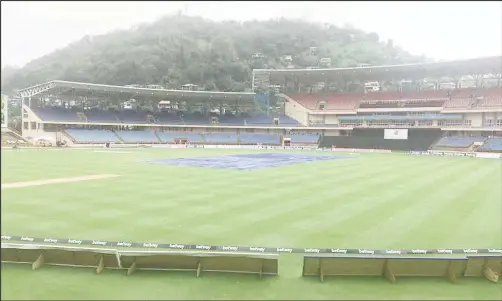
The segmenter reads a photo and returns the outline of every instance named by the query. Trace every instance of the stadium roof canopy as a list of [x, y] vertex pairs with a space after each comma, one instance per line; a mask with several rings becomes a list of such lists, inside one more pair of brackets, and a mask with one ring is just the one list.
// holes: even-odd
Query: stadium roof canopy
[[178, 99], [205, 100], [243, 101], [252, 101], [256, 93], [248, 92], [223, 92], [173, 90], [142, 88], [119, 86], [74, 82], [55, 80], [49, 82], [26, 88], [18, 91], [20, 97], [30, 97], [38, 95], [57, 94], [69, 94], [73, 93], [77, 96], [103, 96], [118, 95], [125, 98], [155, 98], [161, 100], [169, 100], [170, 97]]
[[257, 69], [253, 70], [253, 76], [260, 75], [270, 76], [270, 84], [283, 84], [286, 79], [291, 80], [295, 79], [304, 82], [314, 83], [328, 80], [333, 82], [353, 79], [357, 79], [363, 81], [374, 81], [394, 79], [421, 79], [430, 77], [437, 78], [445, 76], [451, 76], [458, 77], [466, 75], [485, 74], [498, 74], [502, 73], [502, 56], [496, 56], [463, 60], [428, 63], [363, 67], [341, 68], [317, 69]]

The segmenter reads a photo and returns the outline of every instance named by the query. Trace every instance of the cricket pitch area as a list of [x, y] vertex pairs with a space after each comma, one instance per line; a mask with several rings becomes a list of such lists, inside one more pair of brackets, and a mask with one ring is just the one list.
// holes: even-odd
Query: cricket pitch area
[[[130, 149], [126, 152], [112, 149], [57, 149], [37, 150], [2, 150], [2, 235], [16, 235], [113, 241], [154, 242], [174, 242], [186, 244], [299, 248], [410, 249], [463, 248], [502, 248], [502, 161], [459, 157], [424, 157], [401, 154], [366, 154], [355, 155], [309, 151], [238, 150], [232, 149]], [[98, 276], [86, 269], [49, 266], [32, 271], [30, 266], [18, 264], [2, 264], [2, 299], [131, 299], [236, 299], [368, 299], [501, 300], [502, 282], [493, 283], [477, 278], [461, 279], [454, 285], [437, 278], [402, 278], [394, 285], [370, 278], [359, 277], [326, 279], [325, 283], [302, 277], [302, 254], [280, 254], [278, 277], [260, 279], [247, 275], [217, 274], [204, 276], [199, 279], [185, 273], [154, 271], [143, 271], [126, 279], [122, 270], [107, 270]]]

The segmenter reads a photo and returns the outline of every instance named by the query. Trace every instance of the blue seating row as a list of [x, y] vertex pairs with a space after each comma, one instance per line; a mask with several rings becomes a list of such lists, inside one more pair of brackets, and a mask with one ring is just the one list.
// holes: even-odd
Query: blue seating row
[[457, 137], [454, 136], [450, 137], [444, 137], [440, 139], [436, 145], [436, 146], [441, 147], [457, 147], [461, 148], [466, 147], [470, 147], [473, 143], [478, 142], [484, 142], [486, 139], [486, 137], [477, 136], [473, 137]]
[[232, 144], [271, 144], [278, 145], [281, 141], [280, 135], [270, 134], [248, 134], [220, 133], [207, 133], [203, 134], [199, 133], [175, 132], [155, 132], [151, 130], [141, 131], [117, 131], [82, 129], [67, 129], [66, 132], [78, 143], [102, 143], [111, 142], [118, 143], [122, 142], [127, 143], [175, 143], [176, 140], [186, 140], [192, 143]]
[[[146, 124], [150, 123], [163, 124], [212, 124], [211, 117], [199, 113], [185, 114], [179, 115], [174, 113], [162, 112], [155, 113], [147, 112], [138, 112], [129, 110], [119, 111], [107, 111], [91, 110], [85, 111], [85, 115], [84, 120], [78, 114], [77, 110], [58, 108], [46, 108], [34, 107], [32, 109], [36, 115], [44, 121], [77, 122], [81, 122], [87, 120], [89, 122], [104, 122], [115, 123], [119, 122], [126, 123]], [[263, 115], [248, 116], [248, 115], [237, 116], [235, 115], [227, 114], [225, 115], [217, 116], [219, 123], [225, 125], [244, 125], [248, 124], [265, 125], [272, 125], [274, 122], [274, 118], [279, 118], [279, 123], [282, 125], [301, 126], [298, 121], [288, 116], [284, 115], [271, 116]], [[149, 119], [148, 115], [154, 116]]]

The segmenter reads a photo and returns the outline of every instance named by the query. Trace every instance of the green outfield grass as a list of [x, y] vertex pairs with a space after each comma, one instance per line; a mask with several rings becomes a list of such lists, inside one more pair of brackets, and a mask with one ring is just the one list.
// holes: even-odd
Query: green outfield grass
[[[2, 189], [2, 234], [46, 237], [223, 245], [248, 245], [287, 247], [396, 249], [413, 248], [502, 248], [502, 166], [499, 160], [446, 157], [415, 157], [403, 154], [363, 154], [356, 158], [300, 164], [254, 171], [242, 171], [143, 164], [142, 159], [218, 155], [257, 152], [248, 150], [210, 150], [126, 149], [123, 153], [70, 149], [66, 150], [34, 150], [2, 151], [2, 184], [15, 182], [101, 174], [117, 174], [121, 177], [98, 180], [8, 189]], [[128, 277], [121, 271], [106, 271], [100, 276], [87, 269], [47, 267], [34, 271], [27, 265], [2, 264], [2, 299], [312, 299], [482, 299], [501, 300], [502, 286], [482, 279], [462, 279], [455, 285], [443, 279], [400, 279], [393, 285], [378, 279], [329, 279], [324, 283], [301, 277], [302, 255], [280, 255], [279, 277], [258, 280], [255, 276], [223, 275], [208, 275], [198, 279], [193, 275], [165, 272], [144, 272]]]

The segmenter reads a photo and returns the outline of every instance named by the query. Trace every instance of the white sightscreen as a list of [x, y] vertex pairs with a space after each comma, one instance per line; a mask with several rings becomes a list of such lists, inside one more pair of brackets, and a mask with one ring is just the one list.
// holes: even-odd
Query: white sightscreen
[[393, 140], [407, 140], [408, 138], [408, 129], [385, 129], [384, 135], [384, 139]]

